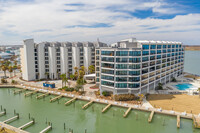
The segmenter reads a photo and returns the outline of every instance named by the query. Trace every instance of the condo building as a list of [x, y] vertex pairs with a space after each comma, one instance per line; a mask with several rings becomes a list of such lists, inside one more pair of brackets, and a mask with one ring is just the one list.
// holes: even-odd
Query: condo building
[[109, 47], [105, 48], [97, 48], [95, 54], [97, 55], [95, 56], [96, 62], [95, 61], [96, 68], [96, 82], [100, 89], [100, 92], [106, 91], [110, 92], [114, 94], [145, 94], [150, 92], [156, 88], [159, 83], [165, 84], [171, 81], [173, 77], [175, 78], [182, 75], [184, 67], [183, 68], [184, 62], [184, 48], [181, 42], [161, 41], [155, 41], [137, 40], [134, 38], [130, 38], [132, 39], [123, 40], [119, 42], [113, 44]]
[[62, 74], [66, 74], [68, 76], [75, 73], [74, 67], [78, 67], [84, 66], [87, 68], [91, 65], [95, 65], [95, 48], [100, 47], [105, 47], [108, 45], [107, 44], [99, 42], [93, 42], [95, 43], [89, 42], [43, 42], [38, 44], [34, 43], [34, 39], [26, 39], [28, 40], [24, 40], [23, 48], [20, 49], [21, 55], [22, 79], [30, 81], [30, 80], [45, 79], [56, 79], [60, 78], [61, 73]]

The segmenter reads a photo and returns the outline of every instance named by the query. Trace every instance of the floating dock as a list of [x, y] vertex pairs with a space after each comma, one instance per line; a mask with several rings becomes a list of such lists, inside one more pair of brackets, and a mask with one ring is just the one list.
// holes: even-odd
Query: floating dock
[[197, 117], [193, 116], [193, 124], [195, 128], [200, 128], [200, 117]]
[[18, 119], [19, 119], [19, 115], [17, 115], [4, 121], [3, 122], [3, 123], [7, 123], [6, 124]]
[[50, 102], [56, 101], [57, 100], [63, 97], [63, 95], [60, 95], [50, 100]]
[[36, 97], [36, 99], [44, 98], [45, 97], [51, 94], [49, 93], [44, 93], [46, 94], [42, 94]]
[[151, 113], [148, 119], [148, 121], [150, 124], [152, 120], [154, 115], [154, 111], [151, 111]]
[[82, 107], [82, 109], [86, 109], [89, 105], [93, 103], [94, 101], [93, 100], [89, 102]]
[[77, 98], [75, 96], [74, 98], [66, 102], [65, 105], [67, 105], [76, 100]]
[[0, 112], [0, 116], [2, 116], [6, 114], [6, 111], [5, 108], [3, 112]]
[[102, 113], [103, 113], [110, 108], [112, 104], [108, 104], [104, 109], [103, 107]]
[[19, 127], [19, 129], [22, 129], [23, 130], [32, 125], [35, 123], [34, 118], [33, 120]]
[[34, 94], [38, 92], [37, 90], [35, 91], [24, 94], [25, 96], [26, 97]]
[[52, 128], [52, 127], [49, 123], [49, 126], [42, 130], [40, 133], [45, 133], [53, 129]]
[[123, 116], [124, 118], [127, 117], [127, 116], [131, 110], [133, 108], [129, 107], [126, 112], [125, 112]]

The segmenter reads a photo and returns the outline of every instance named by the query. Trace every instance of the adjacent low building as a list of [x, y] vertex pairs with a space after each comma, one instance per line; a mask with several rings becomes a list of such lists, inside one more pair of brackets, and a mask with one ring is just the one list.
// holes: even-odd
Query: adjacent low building
[[114, 94], [128, 94], [132, 93], [137, 94], [144, 93], [142, 94], [148, 93], [152, 90], [155, 90], [159, 83], [165, 84], [171, 81], [172, 77], [177, 77], [183, 74], [184, 56], [184, 48], [181, 42], [161, 41], [155, 41], [137, 40], [134, 38], [123, 40], [111, 45], [111, 47], [103, 48], [96, 48], [96, 81], [100, 88], [100, 92], [106, 91], [110, 92]]
[[67, 76], [74, 73], [74, 67], [77, 67], [84, 66], [87, 68], [91, 65], [95, 65], [95, 48], [100, 47], [105, 47], [108, 45], [107, 44], [99, 42], [61, 42], [45, 42], [37, 44], [36, 43], [35, 44], [33, 39], [27, 39], [29, 40], [24, 40], [23, 48], [20, 49], [21, 60], [22, 74], [22, 78], [29, 81], [31, 80], [44, 79], [48, 78], [53, 79], [58, 79], [60, 76], [60, 74], [67, 74]]

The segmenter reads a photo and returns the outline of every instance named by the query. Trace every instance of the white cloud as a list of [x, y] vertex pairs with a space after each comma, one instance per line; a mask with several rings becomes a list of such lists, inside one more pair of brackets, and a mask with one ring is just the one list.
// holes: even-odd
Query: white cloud
[[[169, 6], [166, 2], [160, 1], [145, 2], [141, 1], [125, 0], [72, 0], [74, 2], [62, 0], [35, 0], [37, 1], [24, 3], [14, 1], [10, 2], [0, 1], [0, 43], [11, 44], [17, 44], [22, 43], [22, 40], [31, 37], [35, 38], [36, 42], [45, 41], [95, 41], [99, 37], [101, 41], [104, 41], [109, 43], [133, 36], [140, 39], [161, 40], [173, 40], [182, 41], [186, 43], [197, 44], [200, 31], [200, 14], [195, 14], [179, 15], [171, 19], [156, 19], [150, 18], [140, 19], [132, 16], [125, 12], [116, 12], [116, 10], [129, 11], [152, 9], [152, 11], [163, 15], [168, 14], [173, 14], [182, 11]], [[113, 25], [112, 27], [90, 28], [85, 27], [65, 28], [75, 25], [91, 25], [97, 23], [104, 23]], [[76, 6], [64, 5], [67, 4], [77, 4], [80, 3], [84, 5]]]

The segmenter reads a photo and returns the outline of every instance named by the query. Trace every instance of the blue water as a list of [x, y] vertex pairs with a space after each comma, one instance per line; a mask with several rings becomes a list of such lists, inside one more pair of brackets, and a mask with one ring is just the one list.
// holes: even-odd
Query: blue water
[[184, 68], [184, 72], [187, 72], [193, 74], [200, 75], [200, 66], [199, 68], [200, 64], [200, 51], [185, 51], [185, 55]]
[[179, 90], [185, 90], [195, 87], [191, 84], [186, 83], [182, 84], [178, 84], [174, 86]]

